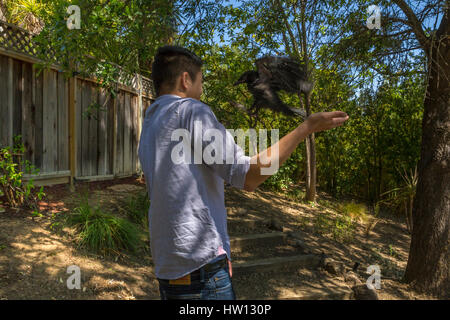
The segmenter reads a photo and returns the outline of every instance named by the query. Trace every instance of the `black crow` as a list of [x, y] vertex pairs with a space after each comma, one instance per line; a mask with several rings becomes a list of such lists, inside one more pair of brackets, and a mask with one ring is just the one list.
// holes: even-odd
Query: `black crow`
[[256, 60], [256, 65], [259, 77], [264, 82], [268, 82], [275, 91], [283, 90], [289, 93], [309, 93], [313, 88], [313, 84], [309, 82], [305, 68], [305, 66], [300, 64], [297, 60], [287, 57], [266, 56]]
[[254, 113], [260, 108], [267, 108], [277, 112], [281, 112], [289, 116], [298, 116], [305, 118], [307, 113], [303, 110], [293, 108], [284, 104], [278, 96], [277, 91], [283, 90], [290, 93], [298, 93], [302, 92], [307, 93], [312, 90], [312, 84], [307, 81], [306, 74], [298, 62], [290, 58], [280, 57], [274, 57], [268, 56], [256, 60], [257, 71], [252, 70], [244, 72], [238, 80], [233, 84], [236, 85], [246, 83], [248, 89], [255, 99], [251, 109]]

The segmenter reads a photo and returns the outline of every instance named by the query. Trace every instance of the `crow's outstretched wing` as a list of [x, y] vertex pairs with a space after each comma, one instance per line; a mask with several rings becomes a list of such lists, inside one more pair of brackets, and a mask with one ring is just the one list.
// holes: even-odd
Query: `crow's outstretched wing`
[[297, 61], [291, 58], [287, 57], [266, 56], [256, 60], [256, 65], [260, 81], [269, 83], [273, 90], [277, 91], [282, 90], [292, 93], [305, 92], [310, 92], [313, 86], [311, 82], [308, 81], [305, 68]]
[[[277, 92], [281, 90], [291, 93], [310, 92], [313, 85], [307, 81], [306, 73], [300, 63], [290, 58], [284, 57], [279, 57], [267, 56], [256, 60], [257, 71], [252, 70], [244, 72], [234, 84], [235, 85], [246, 83], [248, 89], [253, 96], [254, 101], [251, 109], [256, 111], [262, 108], [270, 109], [276, 112], [281, 112], [288, 116], [298, 116], [306, 119], [306, 112], [302, 109], [295, 109], [285, 104], [279, 97]], [[243, 105], [233, 104], [236, 107], [244, 111]]]

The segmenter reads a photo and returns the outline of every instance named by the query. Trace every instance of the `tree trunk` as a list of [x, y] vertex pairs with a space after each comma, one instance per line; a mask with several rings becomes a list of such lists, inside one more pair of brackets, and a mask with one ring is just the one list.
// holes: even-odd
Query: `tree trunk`
[[[429, 59], [431, 59], [427, 91], [424, 103], [424, 112], [422, 126], [422, 137], [421, 154], [418, 166], [418, 180], [413, 209], [413, 226], [409, 258], [405, 273], [405, 280], [421, 292], [427, 292], [446, 299], [450, 298], [450, 261], [449, 257], [450, 199], [450, 95], [449, 89], [450, 65], [450, 43], [447, 32], [440, 33], [438, 29], [438, 34], [442, 41], [438, 47], [438, 41], [434, 41]], [[448, 23], [448, 16], [442, 20], [443, 24]]]
[[305, 181], [306, 189], [305, 200], [309, 197], [306, 195], [310, 194], [310, 191], [309, 191], [311, 183], [311, 169], [310, 150], [310, 142], [309, 135], [305, 140], [305, 146], [306, 164], [306, 168], [305, 173], [306, 171], [306, 177]]
[[309, 135], [306, 140], [307, 153], [306, 154], [307, 168], [306, 199], [308, 201], [315, 202], [316, 194], [316, 162], [315, 145], [315, 141], [314, 134]]
[[[307, 162], [306, 169], [306, 191], [305, 200], [315, 202], [316, 194], [316, 162], [315, 141], [315, 137], [313, 133], [307, 137], [305, 141], [306, 151], [306, 164]], [[308, 117], [311, 113], [310, 100], [310, 94], [306, 94], [305, 101], [305, 109]]]

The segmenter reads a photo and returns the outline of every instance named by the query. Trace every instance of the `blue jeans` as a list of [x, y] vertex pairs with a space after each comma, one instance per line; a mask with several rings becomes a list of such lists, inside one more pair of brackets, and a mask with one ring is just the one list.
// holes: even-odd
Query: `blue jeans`
[[164, 300], [183, 299], [190, 300], [236, 300], [231, 278], [229, 274], [229, 269], [227, 259], [222, 260], [201, 268], [195, 271], [190, 274], [190, 281], [186, 279], [184, 283], [176, 284], [170, 284], [168, 280], [162, 279], [158, 279], [161, 299]]

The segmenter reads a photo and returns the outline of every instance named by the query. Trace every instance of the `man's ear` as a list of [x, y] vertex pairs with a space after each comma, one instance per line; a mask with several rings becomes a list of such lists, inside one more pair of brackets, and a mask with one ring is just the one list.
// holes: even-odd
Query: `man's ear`
[[183, 88], [183, 89], [187, 89], [190, 82], [192, 85], [192, 81], [190, 77], [188, 72], [183, 72], [181, 75], [181, 84]]

